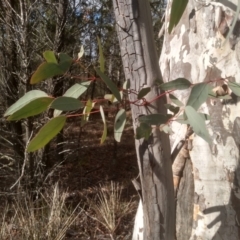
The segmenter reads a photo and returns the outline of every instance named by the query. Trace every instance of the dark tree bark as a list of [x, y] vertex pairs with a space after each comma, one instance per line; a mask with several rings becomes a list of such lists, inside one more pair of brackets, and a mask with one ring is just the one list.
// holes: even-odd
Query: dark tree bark
[[[167, 135], [155, 128], [149, 140], [135, 140], [141, 182], [144, 217], [144, 239], [152, 240], [163, 239], [167, 240], [174, 239], [175, 219], [174, 196], [172, 175], [170, 153], [170, 148], [169, 139]], [[133, 93], [139, 91], [144, 87], [151, 87], [151, 91], [146, 97], [146, 101], [152, 100], [160, 94], [154, 83], [156, 79], [161, 79], [161, 75], [158, 63], [158, 59], [154, 42], [151, 15], [148, 1], [128, 0], [121, 1], [114, 0], [114, 10], [116, 18], [118, 35], [119, 39], [124, 70], [126, 79], [130, 80], [131, 84], [129, 98], [131, 102], [136, 102], [137, 96]], [[143, 114], [144, 115], [155, 113], [161, 113], [166, 114], [166, 109], [163, 107], [167, 100], [163, 97], [152, 102], [144, 106], [139, 106], [136, 104], [131, 104], [134, 130], [135, 132], [138, 125], [138, 117]]]

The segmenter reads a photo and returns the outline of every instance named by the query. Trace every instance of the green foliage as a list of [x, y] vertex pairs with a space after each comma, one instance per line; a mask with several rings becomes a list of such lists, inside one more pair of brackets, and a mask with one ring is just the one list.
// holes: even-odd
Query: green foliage
[[181, 18], [183, 14], [188, 3], [188, 0], [173, 0], [171, 8], [170, 19], [168, 29], [168, 33], [171, 33], [173, 28], [177, 25]]
[[149, 87], [145, 87], [147, 88], [142, 88], [139, 92], [137, 98], [140, 99], [141, 99], [148, 94], [151, 90], [151, 88]]
[[110, 80], [108, 76], [107, 76], [97, 68], [95, 69], [98, 75], [105, 83], [114, 95], [119, 102], [121, 102], [121, 96], [119, 91], [117, 87], [113, 82], [113, 81]]
[[198, 84], [194, 85], [191, 92], [188, 100], [186, 105], [191, 106], [196, 110], [198, 110], [201, 105], [207, 100], [209, 92], [209, 87], [208, 83], [203, 82], [203, 83]]
[[33, 152], [43, 147], [59, 133], [62, 129], [66, 121], [66, 116], [59, 116], [52, 119], [42, 127], [35, 137], [31, 140], [27, 148], [28, 153], [29, 152]]
[[54, 100], [51, 105], [51, 108], [63, 111], [70, 111], [77, 110], [83, 107], [83, 105], [79, 100], [72, 97], [61, 96], [63, 97], [59, 97]]
[[152, 132], [152, 130], [151, 126], [146, 123], [143, 122], [139, 124], [141, 125], [137, 127], [136, 130], [136, 134], [135, 138], [138, 139], [139, 139], [143, 138], [147, 140], [150, 136]]
[[[85, 81], [87, 82], [77, 83], [75, 84], [67, 90], [63, 96], [68, 97], [74, 98], [76, 99], [80, 97], [87, 89], [89, 86], [91, 82], [92, 81]], [[58, 116], [60, 115], [62, 111], [58, 110], [55, 110], [54, 113], [54, 117]]]
[[81, 46], [80, 51], [78, 54], [78, 59], [81, 59], [82, 58], [84, 54], [84, 50], [83, 46]]
[[59, 63], [57, 63], [57, 61], [53, 52], [49, 51], [45, 51], [43, 55], [47, 62], [42, 63], [37, 69], [32, 76], [30, 82], [31, 84], [35, 84], [52, 77], [62, 75], [68, 70], [72, 63], [72, 58], [70, 58], [67, 54], [61, 53], [59, 55]]
[[160, 125], [165, 123], [169, 120], [170, 116], [161, 114], [152, 114], [150, 115], [143, 115], [138, 118], [140, 123], [145, 123], [149, 125]]
[[122, 110], [119, 110], [115, 118], [114, 129], [114, 137], [117, 142], [120, 142], [121, 138], [124, 128], [126, 121], [126, 111], [124, 109], [120, 109]]
[[100, 112], [104, 126], [104, 128], [100, 143], [102, 144], [106, 140], [107, 134], [107, 127], [106, 120], [103, 108], [102, 107], [101, 105], [100, 108]]
[[161, 84], [159, 87], [163, 90], [181, 90], [188, 89], [191, 85], [191, 83], [186, 79], [182, 78], [178, 78], [178, 79], [165, 83]]
[[23, 119], [28, 117], [37, 115], [41, 113], [47, 109], [54, 99], [50, 97], [41, 97], [30, 102], [20, 109], [9, 116], [7, 119], [8, 120], [14, 121]]
[[228, 82], [228, 85], [230, 89], [231, 89], [234, 94], [240, 97], [240, 85], [237, 83], [233, 82], [229, 81], [231, 82]]
[[91, 99], [89, 99], [86, 104], [85, 109], [84, 107], [83, 114], [81, 120], [81, 127], [82, 127], [88, 122], [91, 111], [95, 104]]
[[[48, 96], [45, 92], [38, 90], [33, 90], [28, 92], [15, 103], [13, 105], [8, 108], [4, 115], [5, 117], [8, 116], [15, 114], [14, 117], [10, 116], [11, 120], [17, 120], [22, 119], [20, 117], [22, 114], [25, 119], [24, 115], [32, 116], [40, 113], [46, 109], [53, 99]], [[28, 115], [27, 111], [29, 110], [31, 113], [31, 115]], [[40, 109], [44, 109], [42, 110], [40, 112]], [[32, 108], [36, 107], [36, 109]], [[43, 106], [40, 105], [43, 104]]]
[[185, 105], [173, 95], [171, 94], [169, 94], [169, 99], [176, 105], [180, 107]]
[[185, 114], [186, 114], [189, 125], [190, 125], [195, 133], [209, 143], [211, 142], [211, 138], [206, 127], [205, 121], [204, 120], [202, 116], [198, 113], [196, 111], [193, 107], [189, 106], [186, 106], [185, 109]]
[[46, 61], [46, 62], [51, 63], [56, 63], [57, 65], [57, 60], [55, 55], [53, 51], [45, 51], [43, 54], [43, 56]]

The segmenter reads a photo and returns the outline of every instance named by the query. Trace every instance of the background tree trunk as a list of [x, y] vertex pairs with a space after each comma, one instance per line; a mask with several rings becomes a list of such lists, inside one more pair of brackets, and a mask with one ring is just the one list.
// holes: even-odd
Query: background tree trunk
[[[174, 198], [172, 176], [170, 154], [170, 148], [169, 139], [167, 135], [155, 128], [151, 137], [147, 140], [140, 139], [135, 141], [141, 182], [144, 219], [144, 239], [154, 240], [161, 239], [174, 239], [174, 229], [175, 225], [174, 218]], [[126, 0], [124, 1], [114, 0], [114, 9], [116, 18], [118, 35], [119, 39], [125, 75], [126, 80], [130, 80], [131, 85], [129, 98], [131, 102], [135, 102], [137, 99], [135, 92], [139, 92], [144, 87], [151, 87], [152, 91], [145, 97], [147, 101], [153, 100], [160, 93], [154, 85], [156, 79], [161, 79], [160, 69], [159, 69], [156, 51], [153, 38], [152, 22], [150, 12], [149, 1], [136, 1]], [[154, 113], [166, 113], [164, 98], [160, 98], [152, 103], [145, 106], [139, 106], [136, 104], [131, 104], [133, 119], [134, 132], [138, 124], [137, 118], [142, 114], [146, 115]]]
[[[208, 128], [213, 140], [211, 145], [193, 134], [193, 143], [190, 152], [191, 164], [185, 164], [184, 178], [180, 184], [177, 200], [177, 240], [202, 239], [206, 240], [229, 239], [235, 240], [240, 238], [240, 196], [239, 192], [240, 182], [239, 151], [240, 138], [239, 125], [240, 121], [239, 114], [240, 106], [239, 99], [232, 93], [232, 100], [210, 100], [199, 110], [209, 114], [211, 118]], [[225, 82], [217, 80], [223, 78], [240, 83], [240, 36], [239, 25], [239, 20], [228, 42], [224, 43], [236, 10], [236, 1], [209, 2], [200, 4], [199, 1], [189, 0], [188, 5], [180, 22], [170, 35], [166, 31], [160, 63], [164, 81], [170, 81], [180, 77], [184, 77], [194, 83], [199, 83], [205, 81], [212, 81], [212, 86], [221, 86]], [[183, 127], [173, 123], [175, 133], [172, 138], [176, 143], [183, 138], [186, 132]], [[189, 91], [180, 91], [174, 93], [177, 97], [186, 102]], [[171, 2], [166, 10], [166, 28], [168, 25]], [[193, 181], [187, 181], [189, 173], [193, 172]], [[185, 212], [181, 210], [189, 208]], [[170, 142], [175, 145], [174, 141]]]

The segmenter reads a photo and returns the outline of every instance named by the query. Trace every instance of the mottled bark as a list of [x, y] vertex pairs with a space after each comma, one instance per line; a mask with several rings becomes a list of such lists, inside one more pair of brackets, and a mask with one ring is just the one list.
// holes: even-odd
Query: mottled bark
[[[149, 140], [135, 140], [142, 190], [144, 218], [144, 239], [149, 240], [166, 239], [164, 240], [174, 239], [174, 229], [175, 225], [174, 214], [174, 197], [170, 153], [170, 148], [169, 139], [167, 135], [155, 128], [152, 135]], [[146, 101], [152, 100], [161, 93], [154, 85], [155, 79], [161, 79], [160, 70], [158, 64], [158, 58], [156, 53], [156, 49], [154, 45], [152, 24], [149, 5], [148, 1], [126, 0], [122, 1], [114, 0], [114, 9], [116, 17], [117, 27], [125, 76], [125, 78], [130, 80], [131, 85], [129, 98], [131, 102], [135, 102], [138, 98], [134, 92], [140, 91], [144, 87], [151, 87], [151, 91], [146, 97]], [[164, 106], [165, 98], [162, 98], [144, 106], [138, 106], [135, 104], [131, 104], [133, 119], [134, 131], [138, 125], [138, 117], [143, 114], [146, 115], [153, 113], [166, 113]]]
[[[240, 198], [239, 191], [240, 183], [239, 150], [240, 145], [239, 118], [240, 107], [239, 100], [235, 95], [232, 100], [221, 100], [209, 101], [201, 107], [200, 111], [210, 114], [211, 120], [207, 125], [213, 141], [210, 145], [197, 136], [193, 136], [192, 150], [189, 150], [192, 166], [188, 166], [188, 171], [193, 171], [193, 183], [184, 181], [185, 188], [179, 188], [177, 203], [177, 239], [196, 239], [213, 240], [224, 239], [233, 240], [240, 239], [239, 231], [240, 221]], [[160, 63], [164, 81], [170, 81], [180, 77], [184, 77], [194, 83], [212, 80], [212, 85], [216, 86], [224, 83], [216, 80], [223, 78], [240, 83], [240, 34], [239, 27], [240, 21], [238, 21], [233, 33], [228, 41], [224, 45], [225, 39], [234, 16], [236, 8], [236, 1], [209, 1], [204, 4], [199, 1], [189, 0], [188, 6], [180, 22], [170, 35], [166, 31]], [[192, 210], [188, 209], [184, 213], [181, 208], [189, 197], [184, 189], [191, 188], [194, 182], [194, 192], [193, 205], [191, 204]], [[180, 125], [172, 125], [176, 131], [172, 138], [172, 145], [175, 139], [177, 143], [185, 134], [184, 128], [179, 130]], [[179, 91], [174, 94], [185, 102], [190, 91]], [[166, 29], [168, 25], [171, 2], [170, 2], [166, 12]], [[193, 215], [193, 222], [189, 221]]]

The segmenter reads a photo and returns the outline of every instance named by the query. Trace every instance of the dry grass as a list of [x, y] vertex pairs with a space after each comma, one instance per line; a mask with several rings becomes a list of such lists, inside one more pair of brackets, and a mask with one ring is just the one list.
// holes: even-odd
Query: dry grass
[[12, 205], [6, 207], [2, 215], [2, 219], [0, 227], [0, 240], [60, 240], [64, 238], [68, 230], [75, 220], [79, 216], [80, 212], [77, 212], [77, 207], [72, 211], [66, 208], [65, 202], [67, 195], [66, 193], [60, 193], [59, 188], [57, 183], [51, 190], [43, 195], [42, 196], [41, 200], [35, 201], [28, 197], [21, 198], [16, 199]]
[[99, 190], [97, 194], [94, 203], [91, 199], [91, 208], [95, 214], [94, 215], [93, 219], [99, 222], [108, 232], [111, 238], [111, 239], [115, 239], [117, 230], [121, 226], [121, 222], [123, 218], [135, 212], [134, 202], [132, 201], [127, 202], [122, 199], [122, 192], [123, 186], [117, 183], [112, 182], [107, 185], [100, 185]]

